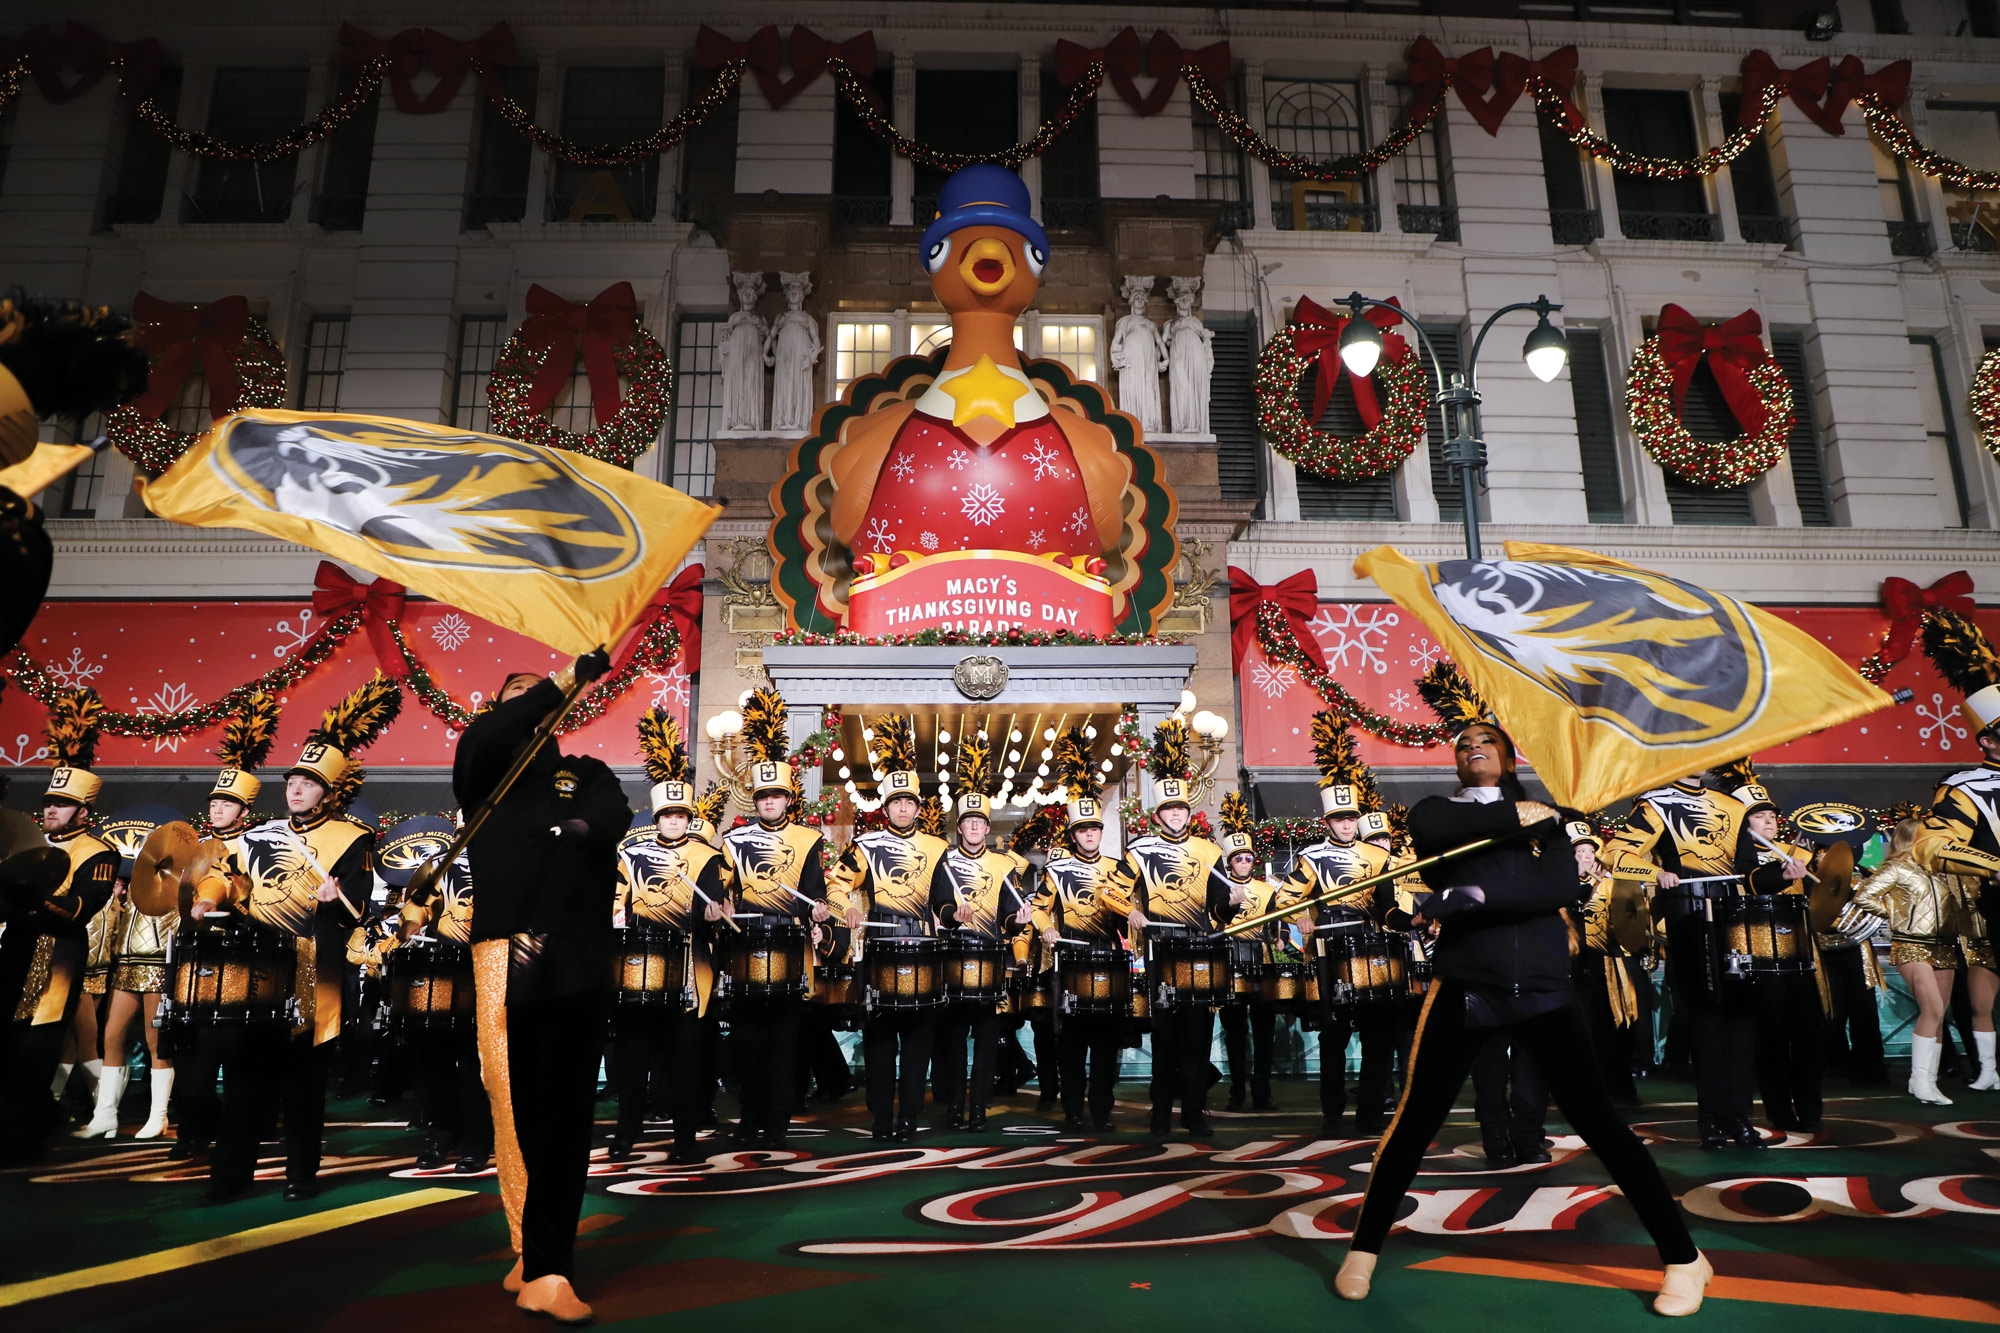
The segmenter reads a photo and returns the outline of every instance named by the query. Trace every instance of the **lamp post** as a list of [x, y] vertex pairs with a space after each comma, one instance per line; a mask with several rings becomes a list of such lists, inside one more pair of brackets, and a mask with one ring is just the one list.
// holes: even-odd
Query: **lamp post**
[[1446, 377], [1435, 349], [1422, 327], [1396, 305], [1364, 296], [1356, 290], [1344, 301], [1351, 313], [1338, 345], [1340, 358], [1354, 376], [1365, 377], [1374, 370], [1383, 350], [1382, 330], [1363, 315], [1368, 308], [1388, 309], [1413, 330], [1431, 363], [1438, 388], [1435, 397], [1447, 435], [1442, 456], [1460, 482], [1468, 559], [1482, 559], [1476, 499], [1483, 483], [1486, 455], [1479, 414], [1481, 396], [1476, 386], [1476, 364], [1486, 336], [1502, 316], [1517, 311], [1534, 311], [1539, 319], [1523, 345], [1523, 357], [1531, 372], [1543, 383], [1551, 382], [1566, 364], [1567, 350], [1563, 334], [1549, 322], [1549, 315], [1563, 308], [1543, 295], [1530, 302], [1518, 302], [1501, 307], [1485, 320], [1462, 370]]

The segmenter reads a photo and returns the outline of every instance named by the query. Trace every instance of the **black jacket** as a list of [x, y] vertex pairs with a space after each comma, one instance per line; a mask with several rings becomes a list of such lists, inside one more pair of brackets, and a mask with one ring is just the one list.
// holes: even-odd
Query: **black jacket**
[[[1560, 822], [1550, 822], [1539, 839], [1524, 838], [1422, 870], [1424, 883], [1437, 893], [1456, 886], [1478, 885], [1486, 897], [1483, 905], [1451, 916], [1441, 923], [1434, 959], [1439, 975], [1470, 987], [1506, 995], [1544, 994], [1569, 990], [1572, 983], [1567, 929], [1558, 909], [1576, 904], [1577, 888], [1576, 858]], [[1482, 804], [1432, 796], [1418, 803], [1410, 812], [1409, 827], [1415, 853], [1421, 859], [1482, 838], [1517, 831], [1520, 826], [1515, 804], [1511, 799]]]
[[[613, 771], [597, 758], [562, 755], [552, 741], [543, 747], [469, 844], [468, 857], [477, 894], [471, 933], [475, 942], [527, 933], [607, 952], [613, 947], [612, 917], [618, 882], [617, 843], [629, 827], [632, 811]], [[517, 697], [489, 708], [472, 719], [457, 745], [453, 775], [454, 795], [468, 816], [486, 799], [529, 736], [561, 701], [560, 689], [546, 679]], [[570, 819], [581, 819], [589, 828], [584, 834], [550, 832]]]

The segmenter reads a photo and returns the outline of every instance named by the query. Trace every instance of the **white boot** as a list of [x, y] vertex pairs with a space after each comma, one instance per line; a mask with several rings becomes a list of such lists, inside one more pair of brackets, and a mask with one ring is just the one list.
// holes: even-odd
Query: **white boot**
[[94, 1096], [101, 1082], [104, 1062], [96, 1058], [82, 1062], [81, 1067], [88, 1080], [88, 1085], [86, 1091], [86, 1096]]
[[81, 1139], [100, 1138], [116, 1138], [118, 1130], [118, 1110], [126, 1076], [126, 1069], [122, 1066], [105, 1071], [98, 1083], [94, 1117], [81, 1129], [73, 1132], [73, 1136]]
[[1951, 1101], [1938, 1090], [1936, 1076], [1942, 1053], [1940, 1039], [1936, 1037], [1927, 1038], [1913, 1034], [1911, 1041], [1911, 1074], [1909, 1090], [1919, 1101], [1935, 1105], [1952, 1105]]
[[59, 1102], [62, 1098], [68, 1081], [74, 1068], [74, 1063], [59, 1063], [56, 1074], [52, 1082], [51, 1090], [53, 1098]]
[[1971, 1090], [1987, 1091], [2000, 1090], [2000, 1070], [1996, 1070], [1996, 1033], [1992, 1031], [1975, 1031], [1973, 1036], [1980, 1067], [1979, 1075], [1969, 1086]]
[[150, 1095], [151, 1101], [149, 1117], [134, 1137], [140, 1139], [152, 1139], [160, 1136], [167, 1124], [167, 1111], [175, 1074], [174, 1069], [153, 1067], [150, 1076]]

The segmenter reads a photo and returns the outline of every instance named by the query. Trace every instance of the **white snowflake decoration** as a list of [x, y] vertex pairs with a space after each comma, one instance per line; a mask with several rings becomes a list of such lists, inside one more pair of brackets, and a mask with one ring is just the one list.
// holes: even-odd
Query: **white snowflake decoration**
[[280, 641], [273, 650], [273, 656], [281, 659], [305, 645], [317, 631], [310, 625], [316, 613], [309, 607], [300, 610], [296, 629], [288, 619], [276, 622], [272, 632], [280, 636]]
[[469, 622], [460, 614], [453, 612], [441, 617], [430, 631], [434, 640], [444, 652], [454, 651], [469, 640], [471, 632]]
[[647, 673], [655, 688], [650, 705], [663, 708], [686, 708], [690, 699], [690, 679], [678, 663], [665, 672], [655, 672]]
[[1270, 699], [1282, 698], [1297, 681], [1295, 669], [1290, 664], [1259, 662], [1252, 666], [1252, 685]]
[[1039, 549], [1045, 544], [1045, 531], [1040, 529], [1030, 530], [1028, 537], [1028, 543], [1032, 548]]
[[1420, 671], [1426, 671], [1443, 657], [1442, 647], [1434, 642], [1412, 643], [1410, 650], [1409, 664]]
[[1079, 506], [1065, 525], [1066, 530], [1079, 535], [1087, 531], [1091, 525], [1090, 515], [1084, 507]]
[[948, 468], [955, 471], [961, 471], [970, 466], [974, 459], [972, 452], [961, 446], [954, 446], [947, 457]]
[[920, 534], [919, 544], [925, 551], [934, 551], [938, 549], [940, 542], [937, 534], [927, 531]]
[[962, 500], [961, 507], [963, 513], [974, 526], [991, 525], [1004, 514], [1005, 500], [992, 485], [974, 484]]
[[1414, 701], [1412, 697], [1407, 691], [1398, 689], [1392, 693], [1389, 700], [1389, 704], [1392, 710], [1401, 713], [1406, 713], [1412, 710]]
[[[146, 714], [167, 715], [185, 711], [196, 703], [195, 695], [185, 683], [162, 684], [147, 702], [139, 706], [135, 711]], [[163, 750], [178, 753], [178, 748], [184, 737], [175, 734], [153, 738], [153, 752], [157, 754]]]
[[1930, 706], [1918, 703], [1916, 710], [1918, 717], [1931, 719], [1930, 725], [1922, 727], [1920, 734], [1922, 739], [1929, 741], [1935, 732], [1941, 751], [1952, 747], [1952, 738], [1964, 739], [1968, 733], [1967, 728], [1959, 723], [1957, 706], [1947, 707], [1942, 693], [1934, 693]]
[[9, 767], [25, 767], [50, 756], [50, 751], [46, 745], [36, 746], [29, 733], [18, 733], [15, 739], [15, 750], [11, 754], [5, 746], [0, 746], [0, 764]]
[[1071, 475], [1070, 469], [1063, 464], [1061, 455], [1045, 442], [1038, 443], [1034, 449], [1023, 456], [1024, 461], [1033, 467], [1035, 480], [1050, 478], [1064, 479]]
[[907, 483], [915, 477], [915, 465], [913, 461], [906, 453], [898, 456], [890, 466], [891, 473], [899, 480]]
[[1323, 607], [1308, 626], [1317, 636], [1332, 635], [1331, 643], [1320, 637], [1330, 667], [1348, 667], [1350, 654], [1358, 657], [1357, 668], [1384, 674], [1387, 668], [1384, 656], [1387, 646], [1388, 630], [1398, 624], [1400, 618], [1394, 610], [1380, 605], [1340, 604]]
[[895, 534], [884, 517], [870, 520], [864, 540], [873, 544], [878, 552], [886, 552], [892, 550], [895, 539]]
[[98, 662], [92, 663], [85, 657], [80, 647], [72, 647], [69, 658], [65, 662], [51, 664], [45, 667], [46, 673], [53, 683], [66, 690], [73, 690], [89, 687], [94, 677], [103, 673], [106, 669], [101, 656]]

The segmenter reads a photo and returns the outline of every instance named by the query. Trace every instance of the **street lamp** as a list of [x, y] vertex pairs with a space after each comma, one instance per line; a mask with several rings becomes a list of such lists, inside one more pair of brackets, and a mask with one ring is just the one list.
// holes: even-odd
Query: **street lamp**
[[1482, 436], [1479, 413], [1481, 398], [1476, 386], [1476, 365], [1485, 337], [1501, 317], [1515, 311], [1535, 311], [1539, 320], [1523, 344], [1523, 359], [1536, 378], [1545, 383], [1553, 381], [1566, 363], [1567, 349], [1563, 333], [1551, 324], [1549, 315], [1563, 308], [1540, 295], [1535, 301], [1512, 303], [1497, 310], [1483, 323], [1462, 371], [1446, 377], [1436, 351], [1421, 326], [1393, 303], [1365, 297], [1356, 290], [1345, 301], [1351, 315], [1338, 341], [1339, 357], [1352, 375], [1363, 379], [1374, 371], [1383, 350], [1382, 330], [1363, 315], [1369, 307], [1390, 310], [1414, 331], [1431, 364], [1438, 388], [1436, 398], [1448, 437], [1442, 457], [1460, 480], [1468, 559], [1482, 559], [1476, 506], [1486, 461], [1486, 446]]

